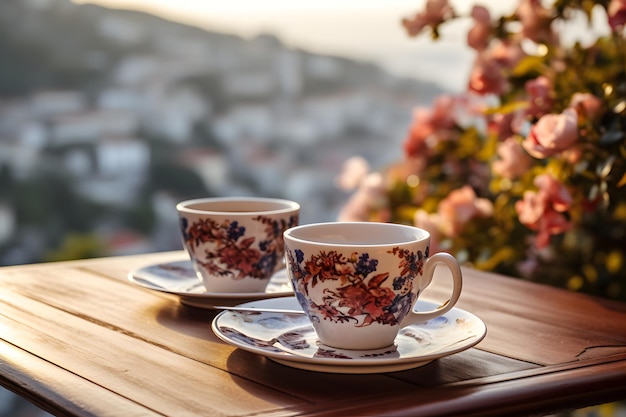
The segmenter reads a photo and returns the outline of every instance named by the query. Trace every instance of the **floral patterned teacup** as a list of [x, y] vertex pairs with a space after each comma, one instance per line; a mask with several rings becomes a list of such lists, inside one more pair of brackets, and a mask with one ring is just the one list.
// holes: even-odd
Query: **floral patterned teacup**
[[178, 203], [176, 207], [179, 215], [183, 244], [192, 261], [195, 270], [208, 292], [223, 293], [251, 293], [264, 291], [272, 275], [278, 270], [284, 267], [284, 252], [283, 233], [289, 228], [298, 225], [300, 205], [295, 202], [287, 200], [250, 197], [226, 197], [189, 200]]
[[[415, 227], [397, 224], [368, 222], [338, 222], [303, 225], [289, 229], [284, 234], [286, 250], [287, 270], [293, 285], [297, 299], [311, 321], [320, 342], [331, 347], [347, 349], [376, 349], [392, 345], [400, 329], [405, 326], [423, 322], [443, 315], [455, 305], [461, 293], [462, 285], [462, 275], [457, 260], [451, 255], [443, 252], [429, 256], [430, 235], [427, 231]], [[419, 296], [432, 281], [435, 267], [440, 264], [448, 267], [452, 274], [453, 287], [450, 300], [438, 309], [425, 312], [415, 312], [414, 307]]]

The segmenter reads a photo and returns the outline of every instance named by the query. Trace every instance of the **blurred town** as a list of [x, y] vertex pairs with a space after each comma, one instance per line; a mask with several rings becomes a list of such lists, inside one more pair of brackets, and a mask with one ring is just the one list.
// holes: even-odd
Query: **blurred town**
[[138, 12], [106, 9], [95, 5], [76, 5], [67, 0], [3, 0], [0, 4], [0, 190], [0, 265], [181, 249], [175, 205], [179, 200], [207, 196], [252, 195], [288, 198], [302, 203], [301, 223], [334, 220], [347, 196], [334, 185], [344, 160], [354, 155], [362, 156], [378, 168], [400, 157], [402, 142], [415, 105], [429, 103], [439, 90], [434, 85], [390, 76], [374, 64], [287, 48], [273, 35], [261, 35], [251, 39], [201, 30]]

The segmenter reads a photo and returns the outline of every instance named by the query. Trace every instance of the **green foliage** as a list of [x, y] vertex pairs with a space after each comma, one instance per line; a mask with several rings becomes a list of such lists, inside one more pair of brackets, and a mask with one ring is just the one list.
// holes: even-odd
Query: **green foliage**
[[44, 260], [48, 262], [83, 259], [88, 258], [101, 257], [106, 255], [106, 250], [99, 237], [94, 234], [69, 234], [63, 238], [61, 246], [56, 249], [49, 252], [44, 256]]
[[[608, 34], [586, 44], [563, 44], [554, 28], [581, 12], [590, 20], [601, 7], [606, 10], [610, 1], [558, 0], [550, 7], [525, 1], [511, 14], [486, 22], [476, 19], [468, 37], [478, 52], [467, 93], [435, 102], [432, 108], [417, 114], [405, 142], [406, 159], [384, 172], [385, 204], [370, 202], [369, 220], [382, 220], [412, 224], [429, 229], [438, 249], [450, 252], [473, 267], [531, 279], [579, 291], [626, 300], [626, 31], [623, 22], [609, 28]], [[440, 25], [460, 15], [440, 16], [430, 0], [421, 21], [412, 21], [414, 32], [419, 23], [437, 39]]]

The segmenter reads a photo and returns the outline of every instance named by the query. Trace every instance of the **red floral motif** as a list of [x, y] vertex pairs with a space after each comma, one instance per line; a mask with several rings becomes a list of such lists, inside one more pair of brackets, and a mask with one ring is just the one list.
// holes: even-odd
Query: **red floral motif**
[[336, 302], [339, 307], [348, 307], [347, 315], [352, 317], [362, 315], [366, 316], [360, 326], [367, 326], [374, 322], [385, 324], [395, 324], [398, 319], [385, 308], [390, 305], [395, 297], [395, 293], [390, 288], [381, 286], [385, 280], [389, 277], [388, 273], [376, 275], [366, 282], [360, 281], [354, 284], [338, 288], [336, 291], [327, 291], [324, 299], [327, 304]]
[[212, 219], [201, 219], [188, 225], [187, 219], [181, 218], [181, 226], [183, 230], [185, 245], [193, 251], [207, 243], [212, 244], [205, 248], [203, 258], [198, 254], [199, 261], [209, 273], [219, 276], [226, 276], [236, 279], [242, 279], [246, 277], [265, 279], [273, 273], [283, 253], [283, 242], [282, 233], [288, 228], [294, 226], [297, 222], [297, 216], [292, 216], [288, 221], [259, 216], [252, 220], [266, 224], [264, 237], [258, 239], [254, 236], [245, 237], [246, 229], [236, 221], [225, 220], [221, 224]]
[[[387, 282], [391, 275], [387, 272], [376, 273], [378, 260], [369, 257], [368, 253], [353, 253], [348, 257], [335, 251], [321, 251], [305, 260], [301, 250], [287, 251], [287, 256], [290, 257], [291, 273], [295, 283], [296, 295], [302, 305], [310, 307], [324, 320], [330, 320], [334, 322], [353, 322], [360, 326], [367, 326], [373, 323], [392, 325], [398, 324], [412, 305], [417, 295], [412, 289], [415, 277], [422, 273], [425, 257], [420, 250], [416, 253], [396, 247], [389, 252], [401, 259], [399, 263], [400, 275], [394, 278], [392, 283]], [[335, 289], [325, 288], [321, 304], [311, 303], [305, 299], [304, 294], [310, 294], [310, 290], [320, 283], [328, 280], [339, 281]]]

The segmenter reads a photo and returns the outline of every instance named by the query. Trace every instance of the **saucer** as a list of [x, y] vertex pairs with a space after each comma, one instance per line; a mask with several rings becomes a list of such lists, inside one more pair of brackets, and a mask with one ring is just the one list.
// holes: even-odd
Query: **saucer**
[[146, 289], [172, 294], [179, 296], [182, 304], [195, 307], [210, 309], [215, 305], [233, 306], [247, 301], [294, 295], [285, 269], [276, 272], [271, 278], [264, 292], [236, 293], [223, 293], [207, 292], [201, 281], [197, 276], [190, 260], [171, 262], [151, 265], [131, 271], [128, 276], [129, 281]]
[[[454, 308], [442, 316], [418, 325], [411, 325], [401, 329], [393, 345], [385, 348], [373, 350], [348, 350], [333, 348], [320, 343], [306, 315], [294, 313], [239, 312], [225, 311], [216, 316], [212, 324], [213, 331], [220, 339], [241, 349], [265, 356], [276, 362], [295, 368], [324, 372], [357, 374], [391, 372], [415, 368], [425, 365], [436, 359], [466, 350], [480, 342], [486, 336], [486, 324], [476, 316], [459, 308]], [[242, 304], [243, 307], [301, 309], [294, 296], [285, 298], [254, 301]], [[417, 310], [429, 310], [437, 308], [438, 304], [426, 301], [418, 301]]]

